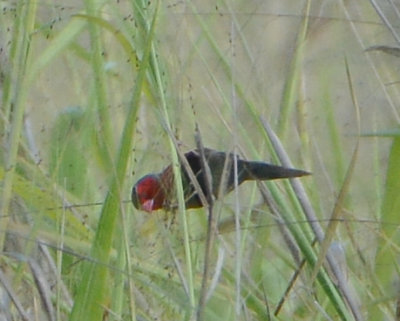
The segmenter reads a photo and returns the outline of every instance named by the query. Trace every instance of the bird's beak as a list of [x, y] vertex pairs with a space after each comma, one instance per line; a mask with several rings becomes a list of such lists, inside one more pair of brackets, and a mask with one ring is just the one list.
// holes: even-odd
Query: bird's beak
[[145, 201], [141, 206], [142, 209], [147, 212], [151, 212], [153, 211], [154, 203], [154, 199], [150, 199], [150, 200]]

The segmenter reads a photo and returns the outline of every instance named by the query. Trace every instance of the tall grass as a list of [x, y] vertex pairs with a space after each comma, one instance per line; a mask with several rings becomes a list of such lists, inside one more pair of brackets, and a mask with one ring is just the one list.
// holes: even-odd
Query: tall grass
[[[312, 2], [286, 4], [282, 2], [196, 2], [88, 1], [68, 5], [43, 2], [3, 1], [0, 23], [1, 139], [1, 225], [0, 314], [16, 320], [229, 320], [393, 320], [398, 316], [398, 238], [397, 234], [399, 146], [396, 126], [398, 121], [396, 72], [397, 50], [389, 43], [398, 30], [391, 25], [397, 13], [374, 2], [323, 7]], [[312, 176], [303, 179], [245, 184], [220, 200], [211, 200], [211, 209], [185, 210], [181, 183], [175, 184], [180, 206], [175, 214], [162, 211], [148, 214], [135, 210], [129, 201], [132, 184], [144, 174], [159, 171], [171, 161], [179, 183], [179, 160], [184, 152], [199, 145], [234, 152], [250, 159], [263, 160], [312, 171]]]

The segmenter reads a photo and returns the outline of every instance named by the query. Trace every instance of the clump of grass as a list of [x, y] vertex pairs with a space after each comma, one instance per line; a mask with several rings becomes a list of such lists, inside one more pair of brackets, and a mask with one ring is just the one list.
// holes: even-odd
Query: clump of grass
[[[0, 52], [2, 85], [1, 222], [0, 244], [2, 249], [0, 283], [11, 300], [0, 309], [17, 319], [31, 320], [35, 315], [52, 320], [146, 319], [178, 320], [319, 319], [364, 320], [368, 314], [376, 319], [395, 316], [397, 292], [386, 292], [396, 274], [397, 238], [392, 222], [396, 222], [397, 205], [398, 140], [395, 132], [386, 171], [380, 160], [388, 151], [382, 138], [359, 138], [359, 132], [376, 132], [390, 123], [391, 109], [380, 109], [371, 121], [366, 105], [371, 98], [370, 88], [385, 87], [385, 81], [370, 79], [393, 60], [373, 61], [381, 52], [360, 53], [360, 31], [377, 26], [366, 22], [375, 17], [374, 12], [364, 13], [362, 20], [353, 18], [352, 8], [341, 7], [345, 19], [331, 17], [310, 1], [302, 7], [272, 9], [272, 4], [236, 3], [199, 4], [128, 1], [116, 3], [87, 1], [81, 7], [48, 5], [40, 2], [5, 2], [0, 24], [2, 43]], [[299, 180], [244, 185], [212, 204], [212, 212], [184, 209], [182, 185], [176, 186], [180, 206], [177, 214], [160, 212], [149, 215], [133, 210], [128, 198], [134, 179], [148, 172], [156, 172], [172, 161], [179, 182], [179, 156], [201, 142], [205, 146], [238, 153], [247, 158], [280, 163], [312, 171], [312, 177]], [[380, 102], [392, 96], [379, 92]], [[353, 106], [359, 106], [359, 120]]]

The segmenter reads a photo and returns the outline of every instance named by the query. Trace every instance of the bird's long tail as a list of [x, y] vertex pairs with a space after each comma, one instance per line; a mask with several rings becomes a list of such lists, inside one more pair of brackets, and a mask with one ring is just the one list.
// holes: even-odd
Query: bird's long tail
[[243, 180], [268, 180], [284, 178], [300, 177], [303, 176], [310, 175], [311, 173], [301, 170], [288, 168], [276, 165], [274, 165], [262, 162], [244, 161], [244, 175]]

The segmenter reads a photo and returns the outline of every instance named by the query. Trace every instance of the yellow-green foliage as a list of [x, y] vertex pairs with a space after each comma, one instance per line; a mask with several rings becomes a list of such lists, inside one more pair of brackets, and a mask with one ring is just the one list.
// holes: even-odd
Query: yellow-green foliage
[[[0, 311], [13, 319], [100, 320], [393, 320], [398, 310], [398, 271], [399, 157], [398, 50], [391, 37], [398, 40], [396, 9], [371, 2], [198, 1], [86, 0], [58, 4], [42, 1], [2, 1], [0, 15], [0, 210], [0, 287], [13, 298]], [[161, 171], [168, 163], [178, 164], [179, 156], [201, 142], [207, 147], [239, 153], [242, 157], [310, 170], [313, 175], [295, 181], [249, 182], [214, 203], [212, 214], [206, 209], [185, 211], [180, 182], [175, 185], [180, 206], [176, 213], [157, 212], [150, 214], [135, 210], [130, 202], [130, 188], [144, 174]]]

